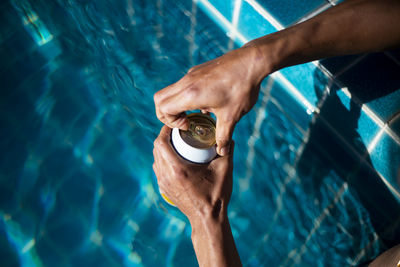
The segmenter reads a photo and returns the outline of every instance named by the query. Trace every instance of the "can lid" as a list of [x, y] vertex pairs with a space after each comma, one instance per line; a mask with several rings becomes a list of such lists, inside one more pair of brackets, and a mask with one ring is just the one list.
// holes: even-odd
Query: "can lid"
[[179, 131], [181, 138], [189, 145], [196, 148], [207, 148], [211, 147], [216, 144], [215, 135], [215, 122], [212, 117], [201, 113], [192, 113], [187, 116], [189, 123], [189, 127], [187, 131]]
[[193, 113], [188, 115], [189, 123], [189, 128], [186, 132], [176, 128], [173, 129], [171, 139], [173, 145], [178, 154], [187, 160], [197, 163], [207, 163], [216, 157], [215, 132], [215, 122], [213, 118], [208, 115], [200, 113]]

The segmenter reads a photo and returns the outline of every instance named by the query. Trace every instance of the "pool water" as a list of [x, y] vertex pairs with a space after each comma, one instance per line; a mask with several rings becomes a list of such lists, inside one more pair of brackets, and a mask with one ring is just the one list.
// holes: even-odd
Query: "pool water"
[[[162, 125], [156, 118], [153, 100], [154, 93], [182, 77], [190, 67], [214, 58], [240, 45], [230, 39], [195, 2], [181, 0], [123, 1], [77, 1], [10, 0], [1, 2], [0, 55], [0, 80], [2, 84], [0, 106], [0, 255], [4, 266], [198, 266], [190, 239], [190, 224], [180, 212], [161, 199], [152, 169], [152, 144]], [[326, 80], [315, 72], [314, 91], [318, 101], [323, 99], [324, 104], [307, 110], [277, 78], [269, 77], [263, 83], [259, 99], [253, 110], [242, 119], [235, 129], [234, 190], [229, 210], [232, 231], [244, 266], [342, 266], [357, 265], [371, 260], [398, 241], [399, 201], [382, 183], [368, 164], [371, 160], [356, 126], [338, 135], [344, 116], [350, 125], [360, 117], [358, 109], [346, 109], [339, 100], [341, 91], [325, 90]], [[340, 122], [332, 114], [332, 109], [342, 118]], [[349, 141], [356, 149], [347, 147]]]

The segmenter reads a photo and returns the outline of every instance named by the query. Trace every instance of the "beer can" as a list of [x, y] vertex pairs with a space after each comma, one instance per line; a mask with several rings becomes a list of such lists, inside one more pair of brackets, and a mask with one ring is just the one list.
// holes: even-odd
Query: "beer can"
[[[187, 116], [189, 123], [189, 127], [187, 131], [184, 131], [174, 127], [171, 134], [171, 143], [178, 154], [183, 158], [191, 162], [201, 164], [209, 163], [211, 161], [217, 156], [216, 147], [216, 138], [215, 140], [216, 125], [215, 121], [210, 115], [199, 113], [192, 113]], [[175, 207], [175, 205], [164, 193], [160, 191], [160, 194], [167, 203]]]

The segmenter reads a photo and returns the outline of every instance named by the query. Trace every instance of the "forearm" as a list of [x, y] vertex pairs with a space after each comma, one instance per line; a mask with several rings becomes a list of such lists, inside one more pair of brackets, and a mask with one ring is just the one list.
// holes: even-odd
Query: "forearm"
[[257, 48], [260, 54], [259, 61], [260, 65], [267, 63], [271, 68], [265, 68], [263, 73], [264, 77], [272, 72], [285, 67], [333, 56], [378, 51], [393, 48], [400, 44], [400, 0], [348, 0], [307, 21], [281, 31], [251, 41], [246, 46]]
[[192, 240], [198, 261], [200, 266], [215, 266], [219, 267], [226, 266], [233, 267], [238, 266], [242, 266], [240, 260], [234, 241], [231, 230], [228, 218], [226, 214], [217, 218], [211, 215], [200, 218], [191, 222], [192, 228]]

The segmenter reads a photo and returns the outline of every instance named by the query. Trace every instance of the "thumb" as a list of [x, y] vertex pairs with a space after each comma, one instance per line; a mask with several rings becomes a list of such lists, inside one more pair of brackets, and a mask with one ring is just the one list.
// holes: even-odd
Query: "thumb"
[[218, 157], [212, 161], [211, 162], [210, 164], [216, 172], [221, 173], [223, 173], [232, 172], [233, 166], [233, 158], [234, 146], [234, 142], [233, 139], [230, 143], [230, 151], [227, 155], [222, 157]]
[[236, 124], [236, 122], [232, 120], [228, 120], [220, 119], [217, 118], [216, 129], [216, 133], [217, 153], [221, 156], [225, 156], [229, 154], [230, 150], [230, 145], [234, 128]]

